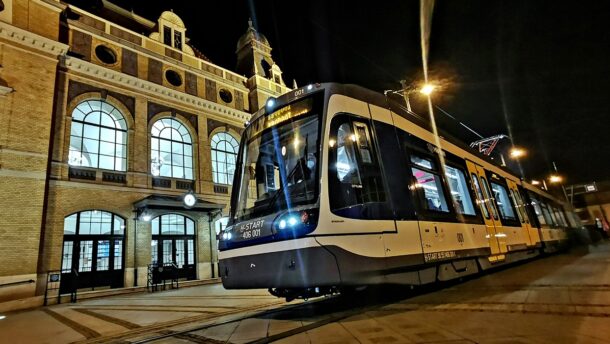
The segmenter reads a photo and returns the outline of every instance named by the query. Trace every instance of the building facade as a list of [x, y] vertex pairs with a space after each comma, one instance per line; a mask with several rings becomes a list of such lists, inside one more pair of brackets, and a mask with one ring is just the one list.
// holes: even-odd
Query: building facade
[[[2, 0], [0, 15], [0, 149], [0, 311], [41, 305], [50, 280], [59, 276], [62, 294], [75, 288], [87, 290], [147, 285], [149, 265], [174, 265], [181, 279], [205, 279], [217, 276], [216, 230], [226, 216], [240, 137], [244, 124], [268, 97], [280, 95], [290, 90], [283, 81], [280, 68], [272, 61], [270, 42], [249, 23], [246, 33], [237, 40], [237, 73], [214, 64], [188, 42], [186, 27], [178, 15], [170, 11], [163, 12], [155, 23], [105, 1], [96, 11], [87, 11], [56, 0]], [[185, 205], [184, 196], [194, 195], [195, 203]]]

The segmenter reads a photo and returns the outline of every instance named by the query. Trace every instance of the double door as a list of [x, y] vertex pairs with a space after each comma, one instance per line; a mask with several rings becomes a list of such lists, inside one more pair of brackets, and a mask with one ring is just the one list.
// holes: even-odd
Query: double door
[[505, 260], [505, 255], [507, 251], [507, 245], [506, 234], [504, 233], [502, 223], [499, 217], [494, 197], [488, 182], [485, 171], [482, 166], [467, 160], [466, 163], [474, 191], [475, 190], [477, 201], [484, 219], [487, 231], [487, 236], [491, 252], [490, 262]]
[[151, 248], [151, 262], [153, 265], [160, 266], [171, 264], [175, 265], [178, 271], [178, 278], [194, 279], [196, 278], [195, 263], [195, 241], [193, 236], [153, 236]]
[[109, 287], [113, 288], [122, 287], [124, 282], [123, 255], [123, 239], [103, 236], [97, 237], [85, 238], [76, 236], [72, 237], [66, 236], [64, 239], [62, 259], [62, 273], [60, 291], [62, 293], [67, 293], [77, 289], [88, 288], [94, 289], [97, 287]]

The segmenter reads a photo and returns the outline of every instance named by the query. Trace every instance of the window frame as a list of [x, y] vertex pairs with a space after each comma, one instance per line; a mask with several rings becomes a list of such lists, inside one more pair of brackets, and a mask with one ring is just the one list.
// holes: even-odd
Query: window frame
[[[476, 223], [480, 223], [479, 217], [480, 215], [480, 210], [476, 202], [477, 199], [472, 186], [469, 173], [466, 168], [455, 163], [445, 158], [445, 169], [447, 166], [456, 170], [460, 173], [464, 179], [466, 191], [469, 197], [470, 201], [474, 214], [460, 213], [454, 205], [455, 212], [458, 216], [464, 216], [465, 220], [472, 219], [470, 220], [477, 219]], [[453, 197], [451, 193], [451, 186], [447, 177], [445, 176], [447, 179], [447, 186], [451, 196], [452, 202], [454, 202]]]
[[[490, 190], [493, 194], [494, 204], [496, 207], [499, 216], [502, 222], [503, 226], [516, 227], [521, 227], [521, 222], [519, 219], [519, 215], [517, 215], [517, 211], [513, 200], [511, 197], [508, 186], [506, 182], [503, 177], [494, 178], [492, 177], [489, 182], [490, 186]], [[509, 218], [505, 216], [500, 206], [499, 201], [495, 196], [493, 188], [494, 184], [502, 188], [509, 203], [509, 207], [513, 214], [513, 218]]]
[[[155, 177], [166, 178], [170, 178], [195, 181], [196, 173], [195, 162], [194, 139], [186, 124], [177, 119], [169, 117], [161, 117], [154, 121], [151, 126], [149, 131], [150, 139], [150, 165], [149, 163], [150, 173]], [[170, 155], [169, 164], [170, 175], [163, 174], [161, 169], [163, 164], [155, 161], [155, 153], [160, 161], [162, 153]], [[182, 167], [175, 163], [175, 155], [182, 157]], [[170, 130], [170, 138], [160, 136], [164, 130]], [[177, 168], [182, 170], [182, 177], [175, 175], [173, 171]], [[174, 131], [178, 132], [181, 140], [175, 140], [173, 136]], [[169, 144], [169, 152], [162, 150], [162, 146]], [[174, 145], [180, 145], [181, 152], [175, 152]], [[190, 155], [187, 155], [187, 146], [190, 147]], [[166, 125], [166, 120], [170, 120], [170, 125]], [[191, 174], [190, 179], [187, 175], [188, 170]], [[187, 166], [187, 157], [189, 160], [190, 166]], [[156, 125], [161, 122], [162, 128]], [[155, 130], [159, 130], [157, 134], [153, 134]], [[159, 166], [157, 168], [153, 167], [155, 163]], [[184, 134], [179, 130], [184, 128]], [[155, 169], [158, 169], [158, 174], [155, 174]], [[172, 125], [175, 123], [179, 124], [176, 126]]]
[[[91, 98], [79, 102], [75, 107], [70, 114], [71, 120], [68, 147], [68, 163], [70, 166], [96, 169], [111, 171], [124, 172], [128, 171], [128, 128], [126, 116], [114, 104], [110, 103], [103, 99]], [[86, 142], [93, 141], [97, 148], [96, 152], [86, 152], [91, 156], [95, 156], [95, 166], [91, 162], [91, 157], [87, 159], [88, 163], [87, 165], [82, 164], [82, 160], [85, 156], [84, 151]], [[112, 167], [106, 166], [100, 166], [103, 158], [112, 158]], [[109, 116], [115, 125], [111, 126], [103, 124], [103, 116]], [[81, 163], [71, 163], [72, 155], [78, 153], [81, 157]], [[112, 155], [103, 154], [102, 149], [104, 145], [112, 147]], [[85, 130], [92, 127], [98, 133], [93, 137], [89, 137]], [[113, 138], [111, 141], [102, 136], [104, 131], [111, 131]], [[97, 123], [91, 120], [87, 121], [88, 116], [95, 116], [99, 116]], [[91, 104], [99, 101], [99, 108], [94, 108]], [[120, 161], [123, 166], [117, 169], [117, 161]], [[74, 135], [78, 130], [79, 125], [80, 129], [79, 135]], [[85, 109], [87, 105], [91, 110]], [[119, 134], [122, 142], [118, 140]], [[75, 147], [78, 142], [79, 148]]]
[[[354, 161], [357, 165], [359, 184], [351, 184], [352, 190], [363, 190], [368, 178], [380, 178], [379, 182], [374, 190], [358, 195], [358, 191], [353, 191], [356, 198], [375, 194], [376, 200], [353, 203], [344, 202], [342, 205], [337, 197], [338, 193], [330, 190], [343, 190], [347, 183], [342, 183], [338, 176], [336, 164], [338, 155], [338, 143], [328, 147], [328, 165], [326, 171], [328, 179], [327, 192], [329, 192], [329, 207], [332, 213], [338, 216], [359, 220], [394, 220], [394, 216], [390, 194], [387, 189], [387, 185], [383, 171], [382, 161], [379, 156], [376, 140], [374, 140], [374, 129], [370, 119], [368, 118], [345, 112], [338, 112], [329, 120], [330, 134], [329, 140], [338, 141], [336, 137], [339, 129], [342, 125], [348, 124], [352, 134], [345, 140], [351, 140], [354, 157]], [[366, 142], [367, 146], [359, 147], [361, 142], [358, 136], [357, 127], [364, 128], [366, 135]], [[370, 162], [363, 161], [361, 149], [368, 149]], [[350, 138], [355, 135], [355, 140]]]
[[[232, 185], [233, 183], [237, 165], [237, 160], [239, 149], [239, 140], [225, 130], [224, 132], [219, 132], [213, 135], [210, 140], [211, 146], [211, 155], [212, 169], [213, 183], [221, 185]], [[229, 155], [234, 156], [233, 163], [233, 173], [229, 174], [229, 164], [228, 159]], [[234, 151], [232, 152], [218, 148], [222, 142], [225, 142], [225, 147], [230, 144]], [[218, 153], [223, 153], [225, 158], [223, 162], [218, 159]], [[221, 183], [220, 178], [221, 174], [226, 176], [226, 183]], [[224, 163], [224, 171], [220, 171], [220, 163]], [[218, 137], [218, 142], [214, 143], [214, 139]], [[231, 140], [235, 142], [235, 146], [231, 141]], [[224, 139], [228, 136], [229, 140]], [[224, 134], [224, 138], [220, 136]]]

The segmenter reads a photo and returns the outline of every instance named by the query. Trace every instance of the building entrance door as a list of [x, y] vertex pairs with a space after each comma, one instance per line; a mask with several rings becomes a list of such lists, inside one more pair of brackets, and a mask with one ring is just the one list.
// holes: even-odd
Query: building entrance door
[[94, 210], [77, 213], [67, 217], [64, 222], [64, 237], [62, 259], [62, 272], [60, 288], [60, 293], [68, 293], [75, 290], [84, 288], [91, 289], [106, 287], [115, 288], [122, 287], [124, 283], [124, 220], [118, 216], [111, 213]]
[[195, 244], [194, 225], [194, 221], [184, 216], [177, 214], [162, 215], [152, 220], [151, 262], [154, 266], [162, 266], [170, 264], [175, 265], [178, 271], [178, 278], [187, 279], [196, 279]]

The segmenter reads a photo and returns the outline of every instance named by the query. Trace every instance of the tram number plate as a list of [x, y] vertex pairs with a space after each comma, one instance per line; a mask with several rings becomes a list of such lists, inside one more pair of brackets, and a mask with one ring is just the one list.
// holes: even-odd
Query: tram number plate
[[455, 258], [457, 255], [455, 251], [446, 251], [442, 252], [437, 252], [425, 253], [424, 258], [425, 262], [435, 261], [440, 260]]
[[244, 240], [253, 239], [257, 238], [261, 236], [261, 231], [263, 227], [265, 220], [256, 220], [248, 222], [238, 225], [237, 230], [241, 235], [241, 239]]
[[242, 239], [251, 239], [260, 237], [261, 233], [261, 229], [255, 229], [251, 230], [245, 231], [242, 233]]

